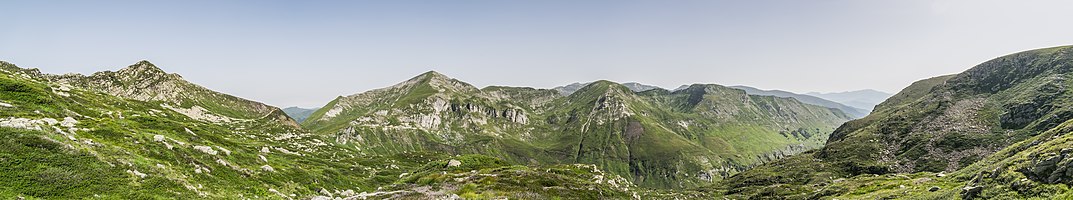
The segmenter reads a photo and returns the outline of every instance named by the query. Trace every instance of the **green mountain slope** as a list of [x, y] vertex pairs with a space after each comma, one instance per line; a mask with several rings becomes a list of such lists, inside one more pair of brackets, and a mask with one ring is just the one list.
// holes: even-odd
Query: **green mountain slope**
[[[833, 133], [824, 148], [760, 167], [729, 179], [726, 185], [729, 194], [747, 196], [785, 195], [807, 199], [820, 197], [870, 193], [893, 190], [872, 188], [866, 185], [846, 186], [863, 181], [890, 186], [893, 178], [866, 180], [869, 174], [895, 174], [951, 172], [958, 175], [953, 178], [935, 178], [935, 184], [945, 185], [935, 190], [945, 193], [947, 197], [956, 197], [965, 186], [965, 197], [1036, 197], [1065, 193], [1068, 182], [1063, 182], [1061, 167], [1063, 141], [1061, 135], [1067, 131], [1062, 124], [1072, 118], [1068, 80], [1073, 73], [1073, 46], [1064, 46], [1022, 52], [990, 60], [960, 74], [940, 77], [919, 81], [877, 106], [875, 111], [867, 117], [846, 123]], [[995, 181], [1000, 177], [1007, 177], [996, 182], [980, 184], [983, 180]]]
[[184, 81], [178, 75], [166, 74], [147, 62], [142, 62], [115, 72], [104, 72], [89, 76], [42, 74], [35, 69], [22, 69], [0, 61], [0, 133], [0, 170], [5, 172], [0, 179], [0, 198], [11, 199], [18, 197], [54, 199], [91, 198], [119, 199], [168, 198], [194, 199], [207, 198], [256, 198], [281, 199], [328, 195], [341, 196], [354, 195], [355, 191], [374, 191], [376, 186], [393, 182], [398, 175], [420, 166], [429, 159], [422, 156], [396, 155], [377, 157], [358, 157], [348, 153], [353, 150], [331, 144], [331, 140], [302, 130], [274, 107], [211, 91]]
[[687, 187], [705, 184], [764, 162], [821, 146], [834, 126], [849, 118], [838, 110], [803, 104], [793, 99], [746, 95], [743, 91], [715, 85], [695, 85], [693, 89], [674, 92], [658, 89], [637, 93], [620, 84], [604, 81], [590, 83], [565, 97], [555, 90], [495, 86], [481, 89], [435, 72], [429, 72], [393, 86], [338, 98], [315, 112], [302, 125], [313, 132], [335, 138], [339, 142], [351, 145], [363, 155], [380, 155], [404, 152], [437, 151], [459, 154], [482, 154], [501, 158], [512, 163], [543, 164], [594, 164], [610, 173], [622, 176], [639, 185], [649, 187]]

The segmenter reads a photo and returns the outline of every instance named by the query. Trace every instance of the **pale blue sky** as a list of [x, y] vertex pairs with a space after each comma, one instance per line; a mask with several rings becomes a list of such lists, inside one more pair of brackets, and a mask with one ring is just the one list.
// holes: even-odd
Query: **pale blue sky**
[[603, 79], [624, 82], [640, 82], [671, 88], [690, 83], [712, 83], [804, 92], [831, 92], [870, 88], [894, 93], [913, 81], [929, 77], [960, 72], [990, 58], [1027, 49], [1073, 44], [1072, 1], [1016, 0], [901, 0], [879, 1], [843, 0], [801, 1], [460, 1], [1, 1], [4, 17], [0, 19], [0, 59], [51, 73], [87, 73], [121, 68], [146, 58], [167, 71], [181, 74], [191, 81], [219, 91], [283, 107], [294, 106], [317, 107], [336, 97], [394, 84], [431, 69], [481, 87], [491, 85], [546, 87]]

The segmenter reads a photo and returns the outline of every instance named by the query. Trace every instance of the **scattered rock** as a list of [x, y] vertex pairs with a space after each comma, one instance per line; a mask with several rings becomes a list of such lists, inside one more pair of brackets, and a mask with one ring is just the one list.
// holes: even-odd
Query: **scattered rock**
[[216, 155], [219, 153], [215, 150], [211, 148], [213, 147], [203, 146], [194, 146], [193, 148], [202, 152], [212, 155]]
[[271, 172], [275, 172], [274, 168], [268, 165], [264, 165], [260, 167], [263, 171]]
[[224, 152], [224, 154], [229, 156], [231, 153], [231, 151], [222, 147], [218, 146], [214, 146], [218, 149], [220, 149], [220, 151]]
[[961, 193], [962, 199], [973, 199], [979, 196], [983, 189], [983, 187], [977, 186], [967, 186], [963, 188]]
[[0, 119], [0, 127], [6, 127], [23, 129], [38, 130], [42, 130], [40, 126], [45, 125], [52, 125], [58, 122], [57, 120], [49, 118], [35, 119], [8, 117], [10, 118]]
[[73, 128], [78, 122], [78, 121], [71, 117], [65, 117], [61, 123], [60, 121], [60, 126], [62, 126], [68, 128]]
[[461, 165], [462, 163], [460, 161], [452, 159], [448, 163], [448, 167], [456, 167]]
[[928, 191], [930, 192], [934, 192], [940, 190], [941, 188], [937, 186], [933, 186], [929, 188]]
[[352, 190], [348, 190], [350, 189], [346, 190], [340, 193], [341, 196], [354, 196], [355, 194], [356, 193]]
[[136, 170], [127, 170], [127, 172], [132, 174], [141, 178], [143, 178], [147, 177], [147, 174], [142, 173]]
[[228, 123], [237, 120], [232, 118], [224, 116], [217, 115], [206, 109], [200, 106], [195, 105], [190, 108], [173, 107], [166, 104], [162, 104], [161, 106], [187, 116], [192, 119], [203, 121], [219, 123], [220, 122]]

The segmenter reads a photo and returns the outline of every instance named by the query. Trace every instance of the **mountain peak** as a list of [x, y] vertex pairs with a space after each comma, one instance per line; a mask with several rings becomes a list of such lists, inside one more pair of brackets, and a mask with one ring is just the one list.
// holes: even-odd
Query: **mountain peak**
[[166, 72], [147, 60], [141, 60], [131, 65], [117, 71], [118, 74], [126, 75], [133, 78], [143, 78], [160, 77], [168, 75]]
[[428, 88], [440, 92], [452, 91], [461, 92], [467, 92], [480, 91], [477, 88], [469, 84], [447, 76], [435, 71], [428, 71], [412, 78], [406, 81], [387, 88], [407, 88], [411, 89], [424, 88]]
[[446, 76], [434, 70], [430, 70], [430, 71], [425, 72], [420, 75], [442, 76]]
[[147, 60], [141, 60], [125, 68], [120, 70], [120, 71], [125, 70], [148, 71], [152, 71], [163, 72], [163, 70], [156, 66], [154, 64]]
[[599, 80], [586, 84], [581, 88], [578, 89], [571, 94], [572, 97], [574, 94], [583, 93], [591, 96], [591, 94], [606, 94], [610, 92], [616, 93], [627, 94], [633, 94], [634, 92], [625, 86], [621, 84], [614, 82], [606, 80]]
[[411, 80], [423, 80], [436, 79], [440, 79], [451, 80], [452, 78], [445, 75], [436, 71], [427, 71], [412, 78]]

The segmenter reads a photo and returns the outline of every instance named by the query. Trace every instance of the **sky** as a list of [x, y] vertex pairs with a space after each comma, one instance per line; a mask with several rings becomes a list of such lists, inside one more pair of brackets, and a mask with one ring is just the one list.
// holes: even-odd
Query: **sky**
[[402, 1], [34, 1], [0, 0], [4, 16], [0, 20], [0, 60], [56, 74], [117, 70], [141, 60], [149, 60], [164, 70], [211, 89], [281, 107], [319, 107], [334, 98], [389, 86], [431, 69], [479, 87], [497, 85], [549, 88], [576, 82], [602, 80], [643, 83], [669, 88], [694, 83], [740, 85], [797, 92], [832, 92], [872, 89], [893, 93], [917, 80], [963, 71], [989, 59], [1024, 50], [1073, 44], [1072, 0], [878, 0], [634, 1], [630, 0], [544, 1]]

